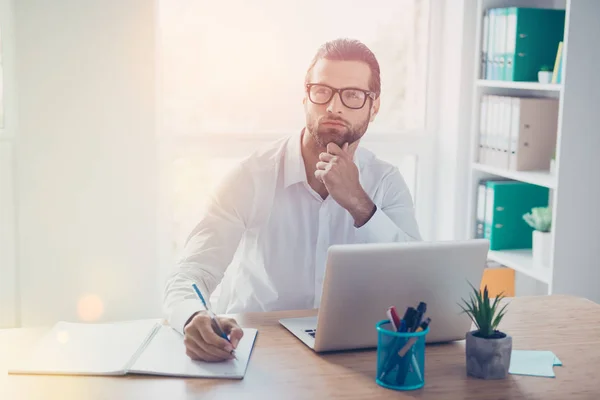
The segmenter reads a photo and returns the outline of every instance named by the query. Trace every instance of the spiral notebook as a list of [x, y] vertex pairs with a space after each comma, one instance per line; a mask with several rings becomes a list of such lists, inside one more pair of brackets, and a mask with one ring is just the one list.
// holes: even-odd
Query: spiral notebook
[[9, 373], [16, 374], [100, 375], [105, 376], [135, 374], [204, 378], [218, 378], [243, 379], [246, 372], [257, 333], [256, 329], [243, 329], [244, 334], [236, 349], [237, 360], [230, 360], [218, 363], [209, 363], [191, 360], [186, 354], [182, 335], [168, 326], [164, 325], [158, 320], [140, 320], [106, 324], [94, 324], [59, 322], [33, 347], [31, 352], [9, 369]]

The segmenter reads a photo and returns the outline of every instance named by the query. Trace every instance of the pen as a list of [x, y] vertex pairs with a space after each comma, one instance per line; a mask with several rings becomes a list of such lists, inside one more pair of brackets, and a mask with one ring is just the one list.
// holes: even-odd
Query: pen
[[[412, 307], [408, 307], [406, 310], [403, 318], [400, 322], [400, 329], [397, 329], [397, 332], [410, 332], [410, 329], [414, 323], [414, 319], [416, 315], [416, 310]], [[398, 364], [395, 362], [397, 350], [392, 351], [384, 364], [386, 366], [384, 370], [381, 374], [380, 379], [382, 379]], [[395, 338], [393, 346], [397, 349], [400, 345], [398, 342], [400, 341]]]
[[[217, 317], [208, 306], [206, 302], [199, 289], [195, 283], [193, 283], [192, 286], [195, 292], [201, 301], [207, 312], [210, 318], [213, 325], [213, 328], [218, 335], [226, 340], [231, 344], [230, 340], [223, 330], [218, 321]], [[234, 353], [234, 349], [230, 353], [236, 360], [237, 358]]]
[[420, 302], [416, 310], [417, 311], [414, 325], [413, 326], [413, 330], [414, 332], [418, 328], [422, 321], [423, 316], [426, 312], [427, 308], [427, 304], [423, 302]]
[[407, 329], [408, 332], [412, 332], [412, 329], [414, 325], [414, 321], [415, 321], [417, 315], [417, 311], [416, 309], [412, 307], [408, 307], [406, 311], [405, 312], [403, 319], [406, 323]]
[[398, 315], [395, 307], [391, 306], [387, 311], [387, 314], [390, 321], [393, 326], [394, 330], [397, 331], [400, 329], [401, 322]]
[[[407, 341], [407, 342], [397, 354], [402, 360], [404, 357], [416, 342], [418, 338], [414, 337]], [[401, 385], [405, 382], [408, 371], [408, 366], [405, 361], [397, 375], [397, 384]], [[418, 360], [413, 352], [411, 355], [411, 361], [414, 371], [418, 377], [422, 382], [422, 375], [419, 367]], [[428, 318], [421, 323], [415, 332], [421, 332], [427, 328], [432, 318]]]
[[[414, 337], [410, 339], [407, 342], [398, 353], [399, 356], [403, 357], [407, 353], [417, 340], [418, 339]], [[431, 322], [431, 318], [427, 318], [417, 329], [415, 332], [420, 332], [426, 329], [430, 323]]]

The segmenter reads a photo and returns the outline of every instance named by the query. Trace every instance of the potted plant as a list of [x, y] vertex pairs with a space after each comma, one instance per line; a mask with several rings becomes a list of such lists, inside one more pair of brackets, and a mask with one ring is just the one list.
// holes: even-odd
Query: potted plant
[[489, 296], [487, 284], [483, 291], [475, 289], [470, 283], [474, 293], [470, 295], [469, 302], [462, 298], [464, 305], [460, 305], [464, 313], [467, 313], [478, 329], [466, 333], [466, 365], [467, 375], [482, 379], [502, 379], [506, 377], [509, 369], [512, 350], [512, 337], [502, 332], [497, 329], [506, 311], [507, 304], [501, 307], [503, 294], [498, 295], [492, 302]]
[[552, 78], [552, 70], [549, 66], [545, 65], [543, 65], [538, 72], [538, 80], [540, 83], [547, 84], [551, 82]]
[[523, 218], [534, 230], [532, 234], [532, 250], [534, 262], [542, 265], [548, 267], [550, 266], [550, 256], [552, 243], [551, 238], [552, 210], [548, 207], [537, 207], [532, 208], [531, 212], [523, 215]]

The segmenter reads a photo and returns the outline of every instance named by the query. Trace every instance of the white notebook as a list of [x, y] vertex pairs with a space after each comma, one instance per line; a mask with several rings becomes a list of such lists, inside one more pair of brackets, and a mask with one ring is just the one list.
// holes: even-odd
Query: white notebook
[[9, 373], [20, 374], [102, 375], [143, 374], [186, 377], [221, 378], [242, 379], [246, 371], [257, 333], [257, 329], [243, 329], [244, 334], [236, 350], [237, 360], [231, 360], [218, 363], [208, 363], [192, 360], [186, 355], [182, 335], [168, 326], [162, 325], [159, 320], [139, 320], [107, 324], [93, 324], [58, 322], [32, 349], [31, 353], [23, 358], [18, 364], [9, 369]]

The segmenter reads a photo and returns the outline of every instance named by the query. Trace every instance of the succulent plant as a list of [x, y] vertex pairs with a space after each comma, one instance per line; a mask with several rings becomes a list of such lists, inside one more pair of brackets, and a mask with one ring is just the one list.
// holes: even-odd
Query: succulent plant
[[500, 309], [501, 301], [504, 297], [501, 292], [491, 303], [487, 286], [486, 284], [483, 291], [475, 289], [471, 283], [469, 283], [474, 293], [470, 295], [469, 301], [462, 299], [464, 306], [459, 304], [465, 314], [466, 312], [479, 330], [473, 335], [483, 338], [494, 338], [503, 336], [497, 329], [506, 312], [507, 303]]
[[552, 210], [548, 207], [536, 207], [532, 208], [531, 212], [523, 215], [525, 222], [535, 230], [542, 232], [550, 232], [551, 227], [552, 223]]

